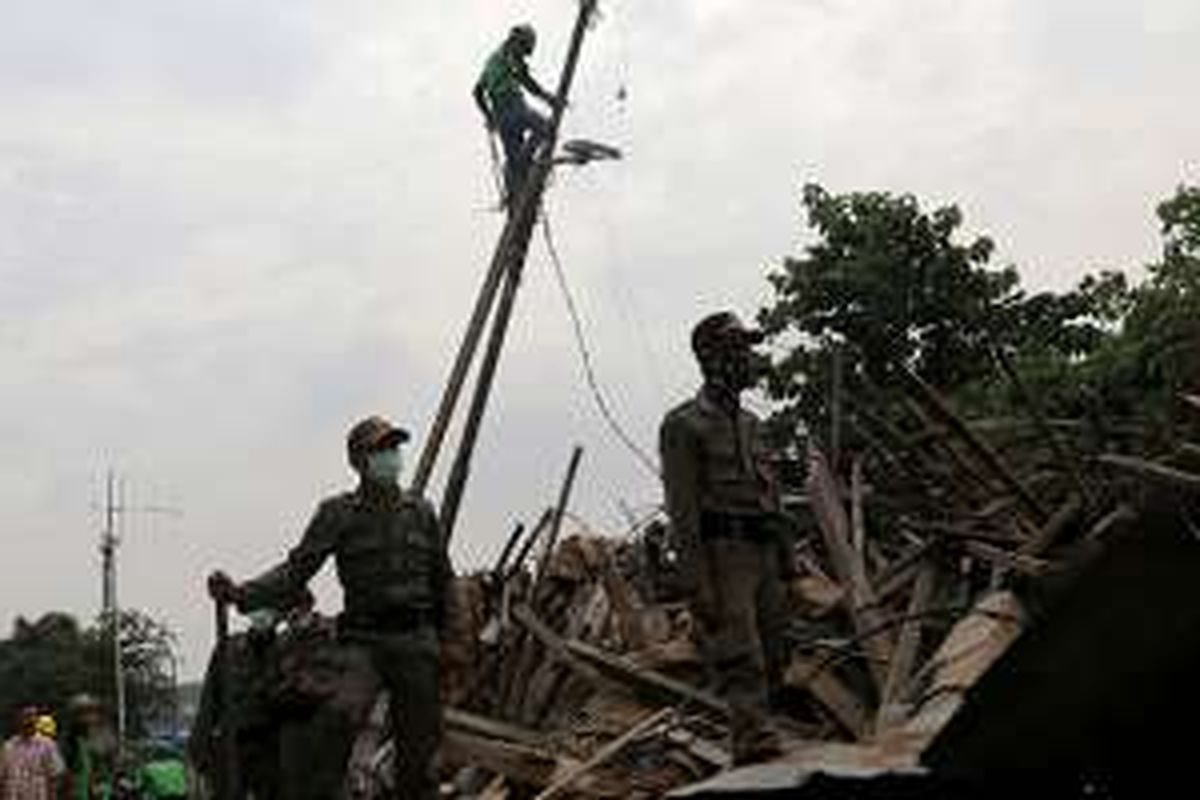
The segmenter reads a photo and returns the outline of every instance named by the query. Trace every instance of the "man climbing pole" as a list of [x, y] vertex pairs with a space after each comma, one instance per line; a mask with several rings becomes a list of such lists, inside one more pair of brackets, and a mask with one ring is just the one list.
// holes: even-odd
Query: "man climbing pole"
[[522, 24], [512, 28], [506, 40], [488, 59], [473, 91], [474, 100], [485, 119], [489, 131], [494, 132], [501, 138], [505, 156], [505, 204], [516, 196], [527, 174], [534, 155], [541, 143], [549, 137], [550, 121], [525, 101], [524, 92], [531, 94], [553, 108], [556, 97], [531, 76], [527, 60], [536, 49], [537, 35], [532, 25]]

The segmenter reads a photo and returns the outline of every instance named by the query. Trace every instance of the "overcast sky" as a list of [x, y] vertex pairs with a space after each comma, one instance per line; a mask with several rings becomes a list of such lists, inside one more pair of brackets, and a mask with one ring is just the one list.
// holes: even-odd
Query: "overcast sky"
[[[187, 675], [200, 671], [211, 634], [202, 576], [218, 565], [243, 578], [271, 564], [296, 538], [320, 496], [350, 485], [341, 447], [346, 427], [365, 413], [383, 412], [424, 433], [502, 218], [495, 214], [487, 144], [468, 93], [482, 61], [513, 22], [534, 21], [543, 36], [533, 66], [552, 85], [576, 6], [571, 0], [105, 0], [7, 0], [0, 35], [0, 464], [0, 622], [59, 608], [90, 617], [99, 603], [98, 542], [103, 471], [111, 464], [127, 477], [130, 504], [179, 506], [182, 517], [128, 515], [122, 549], [121, 599], [169, 620], [181, 634]], [[991, 234], [1031, 287], [1065, 287], [1095, 267], [1136, 269], [1158, 253], [1153, 206], [1183, 180], [1199, 181], [1200, 2], [1182, 0], [605, 0], [603, 19], [588, 40], [566, 133], [611, 141], [628, 151], [626, 162], [560, 174], [549, 203], [560, 249], [576, 291], [600, 375], [634, 437], [652, 449], [660, 413], [694, 389], [686, 332], [700, 315], [728, 305], [750, 316], [767, 294], [765, 271], [804, 240], [798, 188], [813, 180], [833, 191], [890, 189], [963, 206], [969, 232]], [[454, 546], [459, 567], [494, 557], [508, 529], [552, 500], [573, 443], [587, 448], [573, 509], [601, 530], [621, 531], [620, 502], [635, 508], [657, 501], [658, 489], [605, 431], [585, 390], [567, 319], [541, 244], [536, 243]], [[339, 603], [328, 574], [320, 585], [327, 610]]]

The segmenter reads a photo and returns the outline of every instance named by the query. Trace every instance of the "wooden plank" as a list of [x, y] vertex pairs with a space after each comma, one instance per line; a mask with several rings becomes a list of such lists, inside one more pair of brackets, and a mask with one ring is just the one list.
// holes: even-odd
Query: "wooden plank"
[[845, 602], [846, 595], [845, 588], [823, 576], [809, 575], [793, 581], [793, 591], [797, 592], [804, 602], [812, 606], [813, 610], [805, 613], [810, 616], [821, 617]]
[[842, 727], [856, 739], [862, 739], [869, 733], [870, 719], [867, 707], [857, 695], [843, 684], [830, 670], [826, 662], [812, 659], [796, 653], [786, 669], [783, 678], [784, 684], [792, 688], [808, 691], [837, 721]]
[[555, 779], [553, 783], [536, 796], [535, 800], [549, 800], [568, 789], [587, 773], [598, 767], [616, 755], [627, 746], [648, 734], [668, 719], [674, 710], [667, 708], [650, 714], [627, 731], [606, 744], [584, 762], [568, 770], [560, 777]]
[[582, 446], [576, 445], [573, 450], [553, 513], [550, 529], [542, 558], [540, 562], [539, 576], [543, 573], [557, 543], [584, 450]]
[[[878, 629], [881, 619], [876, 607], [876, 599], [869, 583], [863, 562], [851, 545], [849, 526], [845, 510], [825, 456], [816, 447], [811, 447], [809, 453], [808, 495], [833, 567], [839, 582], [848, 589], [849, 609], [859, 635]], [[881, 692], [886, 680], [886, 665], [891, 659], [891, 647], [887, 636], [869, 636], [863, 643], [869, 657], [869, 669], [876, 682], [877, 689]]]
[[507, 784], [507, 778], [503, 775], [496, 775], [485, 787], [478, 797], [478, 800], [508, 800], [510, 793]]
[[1050, 569], [1051, 564], [1042, 559], [1017, 553], [1013, 553], [991, 545], [980, 542], [966, 542], [965, 549], [970, 555], [988, 562], [1005, 567], [1026, 575], [1038, 576], [1043, 574]]
[[732, 757], [726, 745], [705, 738], [686, 728], [682, 725], [673, 727], [667, 732], [668, 741], [673, 745], [684, 749], [701, 761], [713, 767], [720, 769], [728, 769], [732, 764]]
[[926, 431], [919, 436], [929, 439], [924, 446], [930, 461], [926, 468], [940, 481], [956, 488], [960, 494], [970, 499], [977, 493], [989, 497], [995, 493], [995, 488], [973, 461], [965, 456], [956, 445], [951, 431], [936, 422], [916, 399], [908, 396], [903, 405], [918, 421]]
[[442, 741], [442, 758], [445, 762], [456, 765], [481, 767], [495, 773], [503, 775], [519, 783], [542, 787], [551, 781], [553, 776], [564, 764], [550, 751], [510, 742], [506, 742], [451, 729], [445, 732]]
[[1038, 525], [1045, 522], [1047, 515], [1031, 492], [1014, 474], [995, 451], [962, 421], [937, 391], [907, 367], [901, 367], [899, 371], [917, 397], [961, 439], [993, 475], [1005, 484], [1020, 500], [1022, 506]]
[[579, 641], [567, 641], [563, 644], [571, 654], [597, 668], [607, 677], [636, 691], [670, 699], [675, 702], [690, 702], [703, 709], [727, 716], [730, 711], [729, 706], [722, 700], [710, 693], [652, 670], [641, 668], [624, 658]]
[[1187, 472], [1135, 457], [1115, 455], [1105, 455], [1098, 458], [1101, 463], [1132, 473], [1157, 484], [1191, 492], [1200, 492], [1200, 474]]
[[570, 651], [566, 641], [545, 624], [526, 604], [520, 604], [513, 608], [513, 618], [518, 622], [558, 660], [566, 664], [585, 678], [592, 682], [601, 685], [605, 684], [603, 676]]
[[902, 725], [888, 730], [878, 741], [887, 748], [902, 747], [919, 751], [930, 743], [962, 706], [966, 692], [990, 669], [1020, 635], [1025, 625], [1026, 615], [1020, 602], [1012, 592], [1002, 591], [985, 596], [977, 603], [969, 614], [956, 623], [934, 654], [917, 675], [929, 678], [929, 685], [919, 702], [919, 710]]
[[866, 549], [865, 516], [863, 505], [863, 461], [861, 456], [854, 458], [852, 465], [850, 494], [851, 498], [851, 519], [852, 541], [853, 547], [860, 561], [864, 560]]
[[521, 571], [532, 549], [553, 520], [554, 508], [547, 508], [521, 546], [519, 553], [506, 568], [504, 580], [511, 580]]
[[1084, 503], [1080, 495], [1072, 494], [1067, 500], [1054, 514], [1033, 538], [1020, 547], [1018, 551], [1021, 555], [1030, 556], [1039, 556], [1052, 547], [1072, 523], [1078, 518], [1084, 507]]
[[937, 566], [928, 562], [920, 570], [910, 601], [905, 621], [901, 628], [876, 720], [876, 731], [881, 730], [889, 726], [902, 715], [897, 706], [904, 698], [920, 647], [924, 615], [928, 612], [936, 586]]
[[915, 549], [891, 564], [887, 572], [880, 576], [878, 580], [877, 601], [881, 605], [885, 604], [897, 593], [903, 589], [916, 578], [924, 561], [931, 556], [942, 544], [938, 539], [930, 539], [921, 544]]
[[1074, 483], [1082, 506], [1085, 500], [1087, 506], [1092, 507], [1094, 498], [1079, 468], [1081, 460], [1077, 451], [1069, 442], [1062, 439], [1049, 425], [1040, 402], [1036, 394], [1030, 391], [1012, 362], [1005, 347], [993, 347], [994, 354], [1022, 401], [1028, 407], [1039, 435], [1049, 444], [1055, 458]]
[[1129, 505], [1122, 503], [1093, 526], [1086, 536], [1085, 540], [1094, 541], [1101, 540], [1110, 533], [1113, 528], [1122, 522], [1131, 521], [1137, 519], [1137, 512]]
[[933, 521], [910, 521], [906, 524], [919, 531], [946, 538], [969, 541], [978, 541], [1000, 546], [1015, 546], [1024, 543], [1022, 539], [1012, 536], [981, 532], [969, 523], [952, 524]]
[[443, 708], [443, 719], [447, 728], [490, 738], [513, 742], [533, 747], [545, 745], [545, 737], [540, 733], [513, 724], [454, 708]]

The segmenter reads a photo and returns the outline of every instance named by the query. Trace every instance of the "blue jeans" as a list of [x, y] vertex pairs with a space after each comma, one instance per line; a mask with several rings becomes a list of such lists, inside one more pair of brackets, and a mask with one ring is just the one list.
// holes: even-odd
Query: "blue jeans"
[[547, 118], [532, 109], [519, 98], [496, 107], [496, 126], [505, 152], [505, 180], [507, 196], [512, 199], [519, 190], [528, 174], [534, 156], [540, 146], [549, 137], [550, 124]]

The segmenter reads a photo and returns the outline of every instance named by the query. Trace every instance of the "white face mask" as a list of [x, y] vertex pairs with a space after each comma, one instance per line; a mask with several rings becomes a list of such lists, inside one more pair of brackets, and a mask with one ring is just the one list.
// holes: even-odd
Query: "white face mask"
[[273, 630], [276, 626], [278, 622], [278, 615], [274, 610], [268, 609], [259, 609], [247, 615], [250, 623], [250, 627], [254, 630], [264, 632]]
[[400, 449], [396, 447], [372, 452], [367, 454], [365, 464], [365, 476], [373, 482], [380, 484], [395, 484], [398, 480], [403, 465], [403, 461]]

